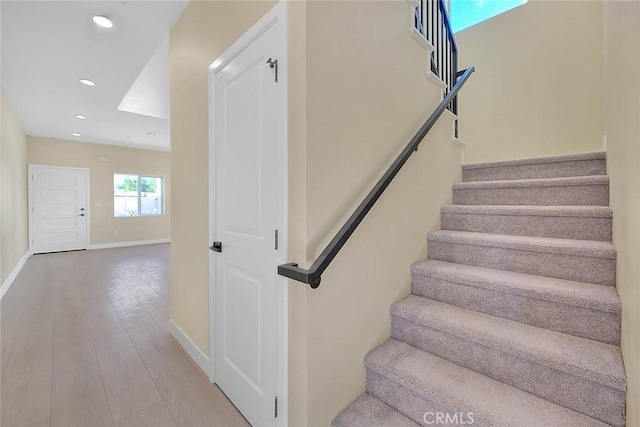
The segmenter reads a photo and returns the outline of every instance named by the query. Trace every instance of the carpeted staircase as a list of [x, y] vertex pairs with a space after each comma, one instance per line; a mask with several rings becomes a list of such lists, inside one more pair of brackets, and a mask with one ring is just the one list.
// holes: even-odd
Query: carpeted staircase
[[333, 421], [335, 427], [375, 426], [466, 425], [509, 427], [553, 427], [624, 426], [626, 378], [619, 347], [621, 307], [615, 288], [616, 251], [611, 243], [612, 212], [608, 205], [608, 185], [604, 152], [579, 155], [480, 164], [463, 166], [463, 182], [453, 185], [453, 205], [442, 207], [442, 230], [428, 234], [428, 259], [411, 266], [412, 294], [392, 306], [392, 338], [366, 356], [367, 391]]

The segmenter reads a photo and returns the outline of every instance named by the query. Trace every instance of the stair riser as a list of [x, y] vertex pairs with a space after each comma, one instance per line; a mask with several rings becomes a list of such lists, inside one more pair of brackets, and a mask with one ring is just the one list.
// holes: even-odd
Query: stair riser
[[608, 185], [572, 185], [570, 186], [562, 186], [497, 188], [453, 189], [453, 203], [465, 205], [525, 205], [548, 206], [609, 206]]
[[449, 281], [413, 274], [412, 279], [412, 294], [460, 307], [493, 315], [517, 321], [535, 326], [614, 345], [620, 345], [620, 315], [591, 309], [562, 304], [519, 295], [505, 293]]
[[[451, 417], [457, 412], [459, 417], [462, 410], [454, 407], [448, 408], [431, 400], [427, 397], [423, 396], [375, 371], [371, 369], [367, 369], [367, 392], [391, 406], [420, 425], [426, 425], [424, 418], [426, 413], [449, 413]], [[476, 425], [484, 425], [476, 415], [474, 419]], [[427, 421], [431, 420], [430, 415]]]
[[487, 246], [477, 246], [433, 241], [429, 241], [428, 246], [429, 258], [449, 262], [516, 272], [611, 286], [615, 286], [615, 260], [611, 259], [528, 251], [515, 249], [509, 249]]
[[570, 177], [596, 175], [606, 175], [606, 161], [603, 159], [581, 161], [549, 163], [496, 167], [469, 169], [463, 169], [463, 180], [468, 182], [477, 181], [509, 180], [524, 179], [551, 178]]
[[565, 217], [510, 215], [443, 213], [441, 217], [442, 230], [450, 230], [465, 231], [513, 235], [545, 237], [586, 240], [611, 241], [612, 218], [592, 217]]
[[624, 426], [625, 394], [620, 391], [541, 364], [535, 363], [524, 357], [520, 357], [447, 333], [393, 316], [392, 337], [442, 358], [563, 406], [615, 426]]

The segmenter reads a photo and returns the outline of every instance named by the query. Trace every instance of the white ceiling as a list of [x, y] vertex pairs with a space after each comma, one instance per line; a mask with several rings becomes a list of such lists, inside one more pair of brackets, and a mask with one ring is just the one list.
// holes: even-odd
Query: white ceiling
[[[2, 47], [1, 66], [2, 86], [27, 135], [163, 150], [170, 150], [168, 51], [168, 33], [183, 12], [188, 0], [169, 1], [2, 1], [1, 16]], [[104, 29], [96, 26], [90, 18], [94, 15], [105, 15], [114, 21], [114, 29]], [[96, 86], [88, 87], [78, 82], [82, 77], [96, 81]], [[75, 113], [87, 116], [86, 121], [74, 118]], [[73, 132], [81, 133], [81, 137], [72, 137]]]

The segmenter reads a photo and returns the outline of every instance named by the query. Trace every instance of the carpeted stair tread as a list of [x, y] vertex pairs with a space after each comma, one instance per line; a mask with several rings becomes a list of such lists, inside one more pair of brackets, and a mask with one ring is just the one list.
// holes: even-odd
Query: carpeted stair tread
[[547, 301], [617, 314], [621, 314], [621, 303], [614, 287], [527, 274], [452, 263], [428, 259], [413, 264], [411, 268], [412, 275], [424, 276], [491, 290], [503, 293], [529, 297]]
[[539, 252], [597, 258], [616, 259], [616, 250], [610, 242], [563, 239], [529, 236], [503, 235], [462, 231], [441, 230], [428, 233], [428, 240], [433, 241], [447, 243], [480, 246], [486, 246], [535, 252]]
[[569, 217], [575, 217], [582, 218], [586, 217], [603, 218], [612, 218], [612, 210], [610, 207], [598, 206], [547, 206], [525, 205], [443, 205], [440, 213], [461, 214], [492, 215], [519, 216]]
[[462, 165], [463, 181], [468, 182], [476, 181], [505, 180], [540, 178], [567, 177], [601, 175], [606, 175], [606, 152], [540, 158]]
[[446, 205], [441, 208], [441, 229], [446, 230], [453, 230], [499, 234], [546, 237], [584, 240], [611, 241], [612, 233], [612, 212], [609, 207], [599, 206], [585, 206], [493, 205], [472, 205]]
[[591, 186], [609, 185], [609, 177], [605, 175], [594, 175], [592, 176], [571, 177], [524, 179], [514, 180], [479, 181], [471, 182], [458, 182], [453, 184], [453, 190], [459, 190], [493, 189], [516, 188], [543, 187]]
[[360, 397], [342, 412], [332, 423], [332, 427], [373, 427], [377, 426], [382, 427], [418, 427], [419, 425], [396, 410], [368, 393], [363, 393]]
[[[367, 355], [365, 365], [368, 369], [385, 378], [388, 385], [395, 384], [409, 396], [417, 396], [426, 401], [434, 402], [452, 412], [472, 412], [476, 424], [485, 426], [536, 427], [562, 426], [569, 427], [606, 426], [601, 422], [550, 402], [518, 389], [432, 355], [397, 340], [391, 339]], [[395, 393], [388, 396], [397, 399], [399, 404], [405, 396]]]
[[609, 178], [605, 175], [593, 175], [589, 176], [550, 178], [538, 178], [460, 182], [453, 184], [453, 203], [465, 205], [536, 205], [559, 206], [609, 206], [609, 194], [608, 190]]
[[461, 308], [412, 295], [391, 306], [392, 315], [471, 341], [484, 346], [491, 347], [538, 364], [592, 381], [602, 385], [624, 391], [625, 387], [625, 374], [619, 348], [614, 346], [537, 327]]
[[523, 159], [502, 161], [478, 163], [462, 165], [462, 170], [467, 170], [485, 168], [489, 168], [513, 166], [532, 165], [538, 164], [557, 163], [593, 160], [606, 160], [606, 152], [593, 152], [591, 153], [575, 154], [569, 155], [545, 157]]

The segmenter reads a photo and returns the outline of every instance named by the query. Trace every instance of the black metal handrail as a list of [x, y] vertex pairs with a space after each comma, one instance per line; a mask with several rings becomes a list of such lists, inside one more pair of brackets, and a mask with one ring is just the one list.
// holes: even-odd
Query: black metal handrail
[[458, 77], [457, 81], [444, 98], [393, 163], [325, 248], [308, 270], [299, 268], [297, 263], [291, 263], [278, 266], [278, 274], [300, 282], [308, 284], [314, 289], [320, 285], [322, 274], [345, 244], [373, 206], [412, 154], [417, 150], [419, 145], [444, 111], [456, 96], [458, 92], [475, 70], [473, 67], [469, 67]]

